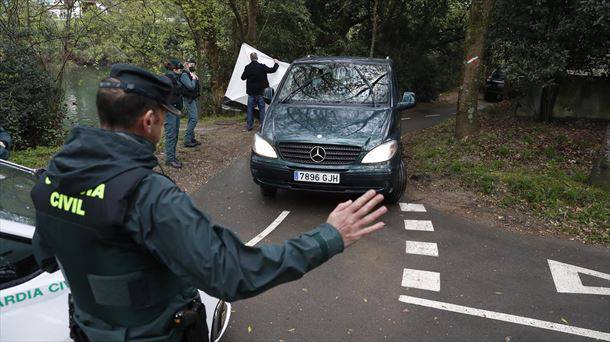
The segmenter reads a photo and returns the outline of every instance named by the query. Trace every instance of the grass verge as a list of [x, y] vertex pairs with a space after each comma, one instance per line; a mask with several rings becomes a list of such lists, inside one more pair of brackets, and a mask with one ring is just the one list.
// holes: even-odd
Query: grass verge
[[[51, 157], [61, 149], [61, 145], [59, 146], [40, 146], [24, 150], [12, 151], [10, 157], [10, 161], [30, 168], [46, 168]], [[205, 125], [214, 124], [218, 122], [245, 122], [245, 114], [238, 114], [240, 115], [228, 116], [206, 116], [199, 119], [198, 126]], [[181, 120], [181, 137], [186, 126], [187, 118], [183, 117]], [[163, 149], [164, 140], [162, 137], [162, 140], [157, 147], [157, 150]]]
[[554, 229], [590, 242], [610, 244], [610, 192], [587, 184], [587, 180], [592, 166], [603, 144], [605, 125], [599, 122], [575, 121], [546, 124], [512, 117], [505, 114], [507, 107], [500, 105], [488, 109], [482, 116], [482, 126], [479, 135], [463, 140], [458, 140], [453, 137], [455, 120], [451, 119], [417, 134], [405, 137], [406, 150], [405, 157], [410, 167], [411, 179], [422, 184], [447, 183], [442, 187], [473, 191], [481, 197], [491, 198], [498, 207], [536, 216]]

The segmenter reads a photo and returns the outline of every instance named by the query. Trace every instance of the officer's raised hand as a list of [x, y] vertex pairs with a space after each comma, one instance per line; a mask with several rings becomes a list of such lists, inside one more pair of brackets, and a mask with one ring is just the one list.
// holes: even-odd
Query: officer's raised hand
[[384, 199], [383, 195], [379, 194], [372, 190], [370, 190], [354, 201], [350, 200], [339, 204], [329, 216], [327, 222], [336, 228], [342, 236], [345, 248], [349, 246], [364, 236], [370, 234], [383, 228], [386, 224], [381, 221], [377, 222], [387, 211], [385, 205], [374, 210]]

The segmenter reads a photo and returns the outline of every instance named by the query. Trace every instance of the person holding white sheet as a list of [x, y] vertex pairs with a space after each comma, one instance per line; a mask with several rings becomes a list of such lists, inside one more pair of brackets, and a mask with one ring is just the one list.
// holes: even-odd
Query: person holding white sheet
[[276, 58], [273, 60], [274, 66], [270, 68], [264, 64], [259, 63], [257, 54], [254, 52], [250, 54], [251, 63], [245, 67], [241, 77], [242, 80], [246, 80], [246, 93], [248, 94], [247, 117], [247, 124], [246, 131], [252, 131], [254, 122], [253, 115], [254, 107], [257, 106], [259, 110], [259, 116], [261, 127], [263, 123], [265, 114], [265, 103], [262, 95], [265, 88], [269, 87], [269, 84], [267, 74], [276, 72], [280, 66]]

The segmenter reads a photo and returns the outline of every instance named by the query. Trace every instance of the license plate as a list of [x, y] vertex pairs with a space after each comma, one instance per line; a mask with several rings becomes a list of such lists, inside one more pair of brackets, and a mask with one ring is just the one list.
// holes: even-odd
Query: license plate
[[323, 183], [340, 184], [340, 174], [336, 173], [311, 172], [308, 171], [294, 171], [294, 181], [306, 182]]

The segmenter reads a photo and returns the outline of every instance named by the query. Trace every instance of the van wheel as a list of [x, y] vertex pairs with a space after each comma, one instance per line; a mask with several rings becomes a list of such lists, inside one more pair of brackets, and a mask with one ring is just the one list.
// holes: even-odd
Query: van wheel
[[272, 187], [264, 186], [261, 185], [260, 188], [261, 193], [264, 197], [268, 197], [272, 198], [276, 196], [277, 190], [277, 189]]
[[386, 194], [385, 199], [386, 203], [390, 204], [394, 204], [398, 202], [404, 193], [406, 188], [407, 178], [406, 172], [406, 168], [403, 161], [401, 159], [400, 165], [393, 189], [390, 193]]

